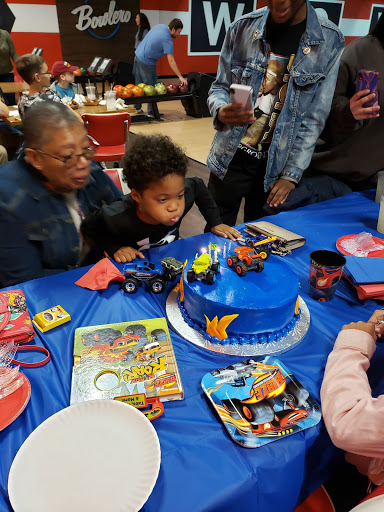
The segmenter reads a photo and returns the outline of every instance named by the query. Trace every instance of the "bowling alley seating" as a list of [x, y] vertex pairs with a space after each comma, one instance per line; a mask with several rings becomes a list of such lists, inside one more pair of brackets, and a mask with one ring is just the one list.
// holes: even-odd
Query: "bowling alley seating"
[[121, 168], [116, 168], [114, 169], [104, 169], [104, 171], [110, 178], [117, 187], [125, 194], [126, 194], [130, 193], [130, 189], [127, 184], [123, 179], [122, 170]]
[[131, 116], [127, 113], [95, 114], [83, 113], [82, 117], [89, 135], [98, 142], [96, 153], [94, 157], [95, 161], [103, 162], [118, 161], [122, 158], [125, 152], [129, 129], [131, 121]]

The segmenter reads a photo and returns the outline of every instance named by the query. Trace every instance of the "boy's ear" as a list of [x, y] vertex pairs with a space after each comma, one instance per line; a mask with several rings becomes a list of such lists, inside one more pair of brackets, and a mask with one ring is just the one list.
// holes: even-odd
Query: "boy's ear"
[[140, 203], [142, 198], [140, 192], [139, 192], [135, 189], [131, 189], [131, 191], [130, 193], [132, 198], [135, 202]]

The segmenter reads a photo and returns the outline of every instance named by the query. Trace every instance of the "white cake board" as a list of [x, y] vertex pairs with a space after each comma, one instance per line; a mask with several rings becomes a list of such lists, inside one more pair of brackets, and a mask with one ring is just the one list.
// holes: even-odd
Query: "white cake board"
[[167, 298], [166, 307], [166, 311], [169, 322], [179, 335], [194, 344], [208, 350], [224, 354], [245, 357], [267, 355], [276, 355], [287, 351], [296, 346], [301, 342], [308, 330], [310, 322], [310, 314], [307, 306], [302, 297], [299, 297], [299, 306], [301, 314], [294, 327], [293, 330], [279, 340], [263, 344], [259, 343], [255, 345], [247, 344], [243, 345], [237, 344], [230, 344], [226, 345], [214, 344], [204, 338], [202, 334], [191, 327], [185, 322], [178, 306], [177, 300], [178, 292], [172, 290]]

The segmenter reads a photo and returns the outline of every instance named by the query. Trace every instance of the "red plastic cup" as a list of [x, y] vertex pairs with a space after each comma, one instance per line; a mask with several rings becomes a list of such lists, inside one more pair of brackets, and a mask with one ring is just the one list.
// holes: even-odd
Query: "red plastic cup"
[[319, 301], [326, 302], [332, 300], [341, 277], [343, 268], [347, 260], [340, 254], [332, 251], [324, 250], [318, 250], [311, 253], [310, 256], [311, 264], [310, 264], [308, 296]]

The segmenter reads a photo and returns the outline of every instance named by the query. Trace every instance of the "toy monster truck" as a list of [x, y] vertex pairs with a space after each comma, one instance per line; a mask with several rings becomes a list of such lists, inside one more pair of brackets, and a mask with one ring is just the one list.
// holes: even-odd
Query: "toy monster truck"
[[177, 275], [181, 273], [183, 265], [181, 262], [172, 257], [167, 257], [162, 259], [161, 266], [157, 266], [153, 263], [146, 260], [141, 260], [137, 262], [128, 263], [124, 265], [123, 270], [124, 274], [128, 277], [122, 282], [122, 287], [127, 293], [131, 294], [136, 293], [141, 283], [144, 283], [154, 294], [162, 293], [168, 281], [173, 281]]
[[261, 272], [264, 268], [264, 264], [262, 260], [262, 255], [254, 249], [247, 246], [237, 247], [235, 250], [235, 255], [229, 255], [227, 258], [227, 263], [229, 267], [235, 269], [236, 273], [241, 277], [245, 276], [249, 270], [253, 270], [256, 272]]
[[256, 235], [252, 238], [246, 238], [245, 243], [246, 246], [255, 249], [257, 253], [261, 255], [262, 259], [264, 260], [268, 259], [271, 253], [273, 245], [276, 245], [277, 237], [275, 236], [266, 237], [263, 235]]
[[213, 284], [216, 280], [216, 276], [220, 270], [220, 264], [217, 260], [213, 262], [211, 257], [209, 253], [204, 253], [194, 260], [192, 267], [187, 273], [187, 281], [192, 282], [196, 280], [204, 281], [209, 284]]

